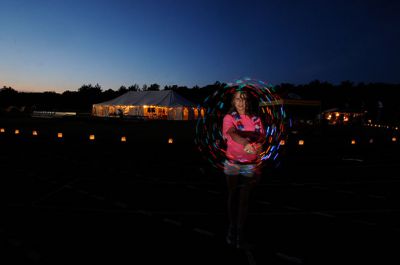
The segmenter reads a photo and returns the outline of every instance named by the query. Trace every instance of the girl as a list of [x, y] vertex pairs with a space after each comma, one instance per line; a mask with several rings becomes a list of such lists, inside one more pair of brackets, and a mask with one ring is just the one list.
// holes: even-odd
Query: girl
[[231, 108], [228, 114], [224, 115], [222, 133], [227, 142], [226, 159], [224, 165], [224, 173], [226, 177], [228, 189], [228, 211], [229, 227], [226, 239], [228, 244], [235, 246], [237, 248], [243, 248], [247, 246], [244, 240], [244, 226], [247, 215], [249, 195], [252, 188], [258, 182], [260, 175], [259, 158], [259, 154], [262, 144], [265, 140], [265, 133], [264, 128], [259, 117], [252, 113], [248, 93], [241, 90], [235, 90], [231, 104]]

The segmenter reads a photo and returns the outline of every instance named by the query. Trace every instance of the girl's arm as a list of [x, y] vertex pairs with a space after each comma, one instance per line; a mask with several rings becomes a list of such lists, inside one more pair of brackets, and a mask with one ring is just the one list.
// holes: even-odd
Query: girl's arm
[[227, 131], [227, 133], [232, 139], [234, 141], [244, 146], [245, 146], [250, 143], [250, 142], [245, 135], [246, 134], [242, 134], [243, 132], [237, 130], [236, 128], [232, 127]]
[[259, 146], [253, 143], [246, 137], [243, 137], [247, 134], [240, 131], [239, 131], [233, 127], [227, 131], [227, 135], [228, 134], [231, 136], [232, 140], [244, 146], [244, 151], [250, 154], [255, 154], [259, 148]]
[[265, 136], [262, 134], [258, 132], [248, 131], [237, 131], [236, 134], [238, 134], [240, 137], [245, 138], [250, 142], [255, 143], [263, 143], [265, 140]]

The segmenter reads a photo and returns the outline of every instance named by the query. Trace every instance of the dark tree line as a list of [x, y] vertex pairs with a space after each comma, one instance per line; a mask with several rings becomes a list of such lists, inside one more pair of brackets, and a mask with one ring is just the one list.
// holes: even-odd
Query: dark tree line
[[[275, 91], [283, 98], [314, 100], [321, 100], [321, 109], [335, 108], [333, 107], [345, 108], [353, 110], [360, 110], [365, 109], [372, 110], [376, 109], [378, 104], [382, 105], [387, 113], [391, 113], [391, 116], [399, 120], [400, 112], [400, 105], [398, 101], [400, 97], [400, 84], [372, 83], [367, 84], [363, 83], [354, 84], [353, 82], [345, 81], [338, 85], [334, 85], [327, 82], [321, 82], [316, 80], [306, 84], [296, 85], [287, 83], [283, 83], [275, 86]], [[31, 92], [19, 92], [10, 87], [3, 86], [0, 90], [0, 109], [2, 112], [9, 111], [13, 107], [26, 112], [37, 110], [72, 111], [81, 112], [90, 112], [93, 104], [110, 100], [123, 94], [129, 91], [157, 91], [161, 90], [159, 85], [155, 83], [150, 85], [144, 85], [140, 87], [136, 84], [127, 87], [122, 86], [117, 90], [108, 89], [104, 91], [100, 85], [84, 84], [76, 91], [66, 91], [62, 93], [48, 92], [37, 93]], [[218, 82], [202, 87], [195, 86], [190, 88], [186, 86], [165, 86], [163, 90], [174, 90], [184, 97], [197, 104], [201, 104], [207, 96], [211, 95], [215, 90], [223, 88], [226, 84]]]
[[[66, 91], [62, 93], [50, 92], [19, 92], [10, 87], [3, 86], [0, 90], [0, 108], [3, 112], [8, 111], [12, 108], [19, 111], [23, 107], [26, 112], [34, 110], [57, 111], [65, 111], [90, 112], [93, 104], [99, 103], [110, 100], [130, 91], [160, 91], [160, 85], [155, 83], [149, 85], [145, 84], [141, 87], [135, 84], [128, 87], [122, 86], [117, 90], [108, 89], [103, 91], [99, 84], [94, 85], [90, 84], [84, 84], [76, 91]], [[223, 84], [216, 82], [215, 84], [206, 86], [202, 88], [198, 87], [189, 88], [185, 86], [165, 86], [163, 90], [175, 90], [184, 97], [196, 103], [200, 104], [205, 98], [209, 94], [216, 89], [221, 88]]]

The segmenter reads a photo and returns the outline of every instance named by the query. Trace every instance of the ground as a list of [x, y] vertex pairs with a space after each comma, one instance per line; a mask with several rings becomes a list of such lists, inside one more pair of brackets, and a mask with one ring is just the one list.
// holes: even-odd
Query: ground
[[[279, 165], [271, 165], [264, 170], [262, 181], [252, 194], [247, 229], [248, 238], [253, 247], [247, 251], [233, 249], [226, 245], [224, 239], [227, 223], [225, 208], [226, 191], [224, 176], [199, 154], [193, 142], [195, 122], [171, 122], [59, 120], [19, 120], [1, 119], [0, 127], [7, 130], [0, 135], [1, 193], [6, 206], [0, 225], [0, 243], [4, 264], [58, 264], [97, 263], [126, 264], [132, 262], [150, 264], [164, 262], [176, 264], [361, 264], [368, 261], [378, 264], [393, 264], [400, 261], [396, 243], [400, 234], [399, 179], [397, 173], [400, 168], [399, 143], [386, 140], [397, 132], [366, 128], [338, 130], [329, 129], [314, 133], [290, 135]], [[357, 136], [361, 143], [353, 146], [347, 144], [347, 140]], [[307, 139], [302, 147], [295, 145], [298, 138]], [[38, 139], [31, 136], [32, 129], [39, 131]], [[57, 139], [55, 135], [62, 130], [65, 138]], [[88, 141], [88, 134], [95, 134], [95, 142]], [[368, 137], [374, 137], [374, 144], [367, 144]], [[122, 135], [127, 137], [127, 143], [119, 142]], [[174, 138], [174, 144], [166, 143], [169, 137]], [[15, 129], [20, 129], [20, 134], [15, 136]]]

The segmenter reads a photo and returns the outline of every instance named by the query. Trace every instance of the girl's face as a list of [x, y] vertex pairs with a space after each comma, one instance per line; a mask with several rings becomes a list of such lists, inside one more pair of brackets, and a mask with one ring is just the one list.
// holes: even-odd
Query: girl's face
[[247, 99], [246, 94], [245, 94], [241, 92], [237, 92], [234, 94], [233, 101], [234, 106], [239, 114], [245, 114], [246, 112], [246, 101]]

